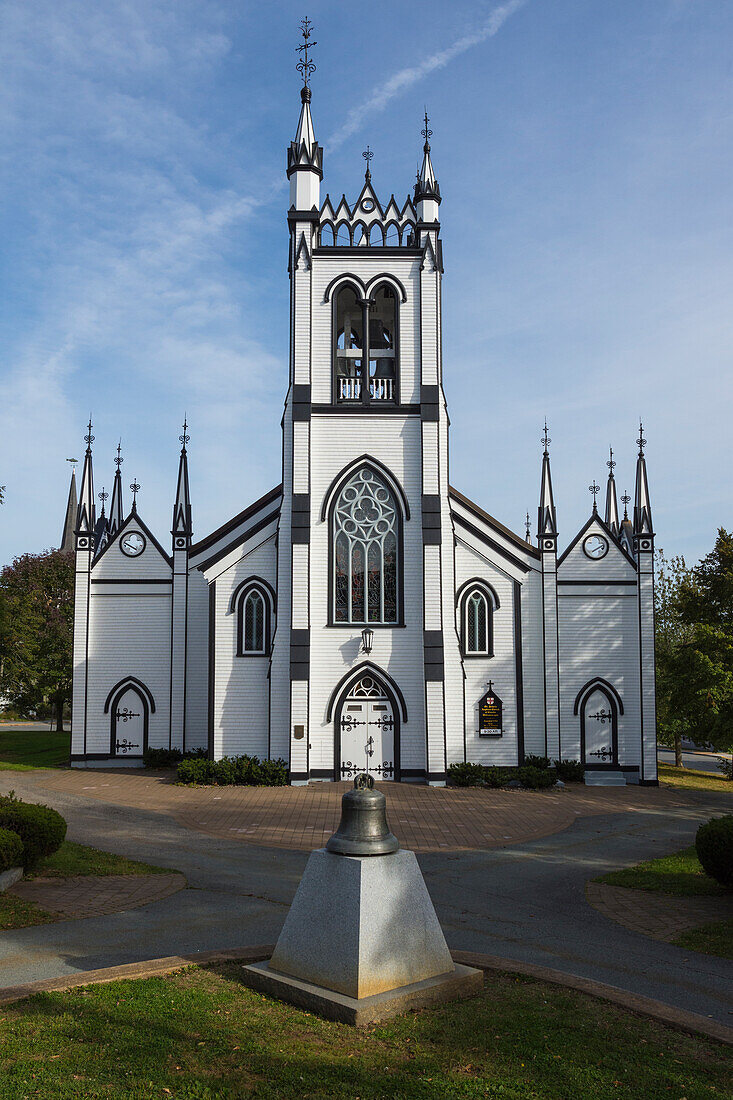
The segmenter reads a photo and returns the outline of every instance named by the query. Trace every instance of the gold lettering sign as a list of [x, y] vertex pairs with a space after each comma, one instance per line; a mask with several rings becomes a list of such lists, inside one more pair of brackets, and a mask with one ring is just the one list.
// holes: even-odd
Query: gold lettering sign
[[491, 687], [479, 701], [479, 736], [502, 736], [502, 701]]

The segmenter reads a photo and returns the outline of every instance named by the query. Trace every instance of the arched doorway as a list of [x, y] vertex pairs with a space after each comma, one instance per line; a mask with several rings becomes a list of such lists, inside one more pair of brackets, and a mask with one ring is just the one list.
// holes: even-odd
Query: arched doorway
[[146, 686], [134, 678], [129, 677], [118, 684], [109, 694], [104, 709], [110, 716], [110, 755], [114, 757], [129, 758], [142, 757], [148, 746], [149, 715], [156, 710], [152, 696]]
[[385, 686], [372, 673], [365, 673], [353, 683], [342, 698], [335, 715], [336, 779], [352, 779], [361, 772], [367, 772], [382, 781], [398, 779], [399, 717], [395, 703]]
[[595, 686], [585, 695], [580, 708], [581, 740], [581, 759], [585, 766], [592, 768], [618, 765], [618, 709], [613, 695], [600, 686]]

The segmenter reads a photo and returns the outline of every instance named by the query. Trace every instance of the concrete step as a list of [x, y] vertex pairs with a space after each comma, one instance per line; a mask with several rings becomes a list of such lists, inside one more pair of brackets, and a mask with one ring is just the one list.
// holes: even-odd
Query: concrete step
[[603, 771], [589, 770], [585, 772], [584, 779], [585, 784], [591, 786], [626, 786], [626, 781], [622, 771]]

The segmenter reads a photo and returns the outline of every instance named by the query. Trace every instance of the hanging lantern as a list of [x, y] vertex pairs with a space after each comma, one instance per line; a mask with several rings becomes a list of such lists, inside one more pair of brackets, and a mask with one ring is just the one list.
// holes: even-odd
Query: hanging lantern
[[373, 629], [366, 627], [361, 631], [362, 645], [362, 651], [367, 655], [371, 653], [372, 649], [374, 634]]

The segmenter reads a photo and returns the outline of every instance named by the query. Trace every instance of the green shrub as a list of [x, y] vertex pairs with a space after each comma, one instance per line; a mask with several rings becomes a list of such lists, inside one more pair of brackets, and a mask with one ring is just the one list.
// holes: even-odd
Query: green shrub
[[0, 829], [8, 829], [17, 834], [23, 843], [23, 864], [26, 869], [32, 868], [38, 861], [55, 852], [62, 844], [66, 834], [67, 824], [63, 817], [54, 810], [42, 805], [25, 803], [11, 796], [0, 798]]
[[457, 763], [448, 765], [447, 774], [448, 780], [451, 785], [461, 787], [480, 786], [484, 781], [484, 774], [487, 769], [483, 765], [469, 762]]
[[554, 762], [554, 767], [557, 778], [565, 782], [582, 782], [585, 774], [585, 766], [581, 761], [565, 760], [558, 760]]
[[550, 768], [550, 759], [546, 756], [528, 754], [524, 756], [523, 766], [537, 768], [535, 769], [546, 770]]
[[548, 769], [544, 769], [531, 765], [524, 765], [518, 769], [517, 776], [523, 788], [530, 789], [545, 789], [555, 784], [555, 776]]
[[20, 866], [23, 862], [23, 842], [18, 834], [8, 829], [0, 828], [0, 874], [10, 868]]
[[242, 755], [237, 757], [224, 757], [218, 761], [200, 758], [183, 759], [178, 765], [177, 774], [178, 781], [184, 784], [274, 786], [286, 785], [288, 781], [288, 772], [286, 763], [283, 759], [261, 761], [255, 756]]
[[733, 815], [728, 815], [718, 818], [714, 818], [699, 827], [696, 835], [695, 846], [698, 858], [706, 874], [725, 886], [733, 887]]
[[152, 768], [167, 768], [177, 766], [182, 760], [207, 758], [207, 749], [199, 748], [182, 753], [179, 749], [147, 748], [143, 755], [144, 766]]
[[516, 769], [493, 766], [489, 766], [484, 768], [483, 784], [489, 788], [495, 789], [503, 787], [514, 775]]

